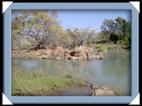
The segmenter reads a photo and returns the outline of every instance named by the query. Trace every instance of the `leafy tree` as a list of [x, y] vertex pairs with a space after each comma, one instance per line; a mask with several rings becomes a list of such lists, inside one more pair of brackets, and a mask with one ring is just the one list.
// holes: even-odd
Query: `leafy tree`
[[66, 29], [66, 35], [69, 40], [70, 44], [70, 47], [73, 48], [77, 46], [86, 45], [90, 44], [95, 43], [95, 38], [97, 34], [94, 29], [84, 28], [79, 28], [81, 29], [77, 28], [68, 28], [70, 29]]
[[[57, 21], [57, 12], [55, 11], [50, 11], [50, 12], [42, 10], [14, 10], [13, 12], [12, 10], [13, 17], [14, 17], [12, 21], [12, 35], [15, 40], [12, 41], [15, 42], [18, 35], [20, 34], [22, 37], [29, 36], [33, 38], [38, 42], [34, 47], [33, 49], [43, 49], [48, 47], [46, 46], [52, 45], [52, 47], [61, 44], [59, 37], [64, 36], [64, 32], [62, 27], [60, 26], [59, 21], [58, 19]], [[53, 44], [54, 41], [54, 46]]]
[[109, 40], [115, 43], [120, 42], [122, 43], [123, 41], [123, 44], [128, 44], [129, 46], [130, 42], [131, 37], [130, 39], [131, 33], [131, 24], [130, 22], [126, 20], [121, 17], [117, 17], [115, 20], [109, 19], [111, 20], [104, 20], [104, 21], [101, 27], [102, 31], [101, 33], [104, 35], [109, 36]]

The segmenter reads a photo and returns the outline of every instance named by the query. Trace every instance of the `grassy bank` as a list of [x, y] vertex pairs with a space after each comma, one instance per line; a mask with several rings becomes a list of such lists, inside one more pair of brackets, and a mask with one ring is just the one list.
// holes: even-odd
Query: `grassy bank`
[[81, 80], [74, 79], [71, 77], [62, 77], [51, 76], [40, 71], [36, 72], [32, 72], [18, 71], [13, 71], [12, 74], [13, 74], [12, 79], [12, 95], [17, 96], [39, 96], [56, 95], [62, 95], [62, 91], [63, 91], [71, 86], [86, 86], [86, 82]]
[[[67, 89], [79, 87], [80, 89], [81, 87], [83, 88], [87, 86], [87, 82], [84, 81], [79, 79], [73, 78], [72, 76], [68, 75], [64, 76], [66, 77], [61, 77], [53, 76], [46, 74], [41, 71], [32, 72], [18, 71], [13, 71], [12, 74], [13, 74], [12, 79], [12, 95], [15, 96], [62, 96], [64, 95], [64, 91], [68, 90]], [[114, 88], [113, 90], [116, 96], [127, 96], [127, 94], [122, 88], [116, 87], [118, 88]], [[102, 86], [100, 88], [104, 86], [102, 84]]]
[[129, 93], [128, 95], [127, 93], [123, 88], [119, 87], [113, 89], [117, 97], [118, 96], [130, 96], [132, 94]]
[[113, 50], [118, 49], [129, 49], [129, 46], [128, 45], [114, 44], [108, 44], [102, 43], [98, 43], [93, 45], [95, 48], [97, 52], [101, 52], [106, 53], [108, 50], [113, 49]]

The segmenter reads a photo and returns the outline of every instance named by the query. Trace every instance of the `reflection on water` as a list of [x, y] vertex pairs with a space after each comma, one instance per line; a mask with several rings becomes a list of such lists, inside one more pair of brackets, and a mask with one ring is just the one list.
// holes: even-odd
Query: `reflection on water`
[[129, 51], [122, 51], [118, 50], [120, 51], [109, 51], [106, 55], [106, 59], [102, 60], [90, 60], [92, 61], [82, 60], [78, 61], [74, 60], [58, 61], [52, 60], [37, 60], [31, 59], [33, 60], [21, 59], [13, 59], [13, 70], [18, 69], [25, 71], [30, 71], [28, 72], [41, 70], [44, 72], [54, 76], [65, 77], [65, 75], [70, 75], [74, 77], [84, 79], [88, 81], [95, 82], [93, 83], [99, 84], [108, 85], [115, 89], [116, 88], [122, 88], [124, 92], [128, 95], [130, 95], [130, 55]]

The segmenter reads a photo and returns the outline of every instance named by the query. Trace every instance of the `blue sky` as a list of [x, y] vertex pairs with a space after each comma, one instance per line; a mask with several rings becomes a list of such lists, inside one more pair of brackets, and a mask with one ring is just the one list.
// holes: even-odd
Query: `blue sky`
[[116, 19], [118, 16], [130, 21], [131, 21], [130, 16], [130, 11], [118, 10], [96, 10], [98, 11], [93, 10], [89, 11], [91, 10], [62, 10], [58, 11], [58, 17], [61, 22], [60, 23], [65, 29], [67, 28], [74, 27], [83, 28], [87, 27], [91, 27], [95, 29], [97, 33], [98, 32], [101, 30], [100, 28], [105, 18], [106, 19]]

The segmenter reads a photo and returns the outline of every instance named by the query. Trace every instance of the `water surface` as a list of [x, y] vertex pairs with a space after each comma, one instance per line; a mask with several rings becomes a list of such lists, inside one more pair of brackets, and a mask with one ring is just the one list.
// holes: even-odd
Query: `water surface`
[[20, 69], [24, 71], [33, 72], [31, 71], [36, 71], [40, 70], [50, 75], [62, 77], [66, 77], [68, 75], [88, 81], [96, 84], [109, 86], [113, 88], [114, 89], [121, 89], [125, 94], [126, 95], [130, 95], [131, 88], [130, 85], [130, 61], [130, 51], [126, 50], [118, 50], [112, 51], [113, 50], [109, 51], [108, 52], [105, 57], [107, 57], [103, 60], [89, 60], [91, 61], [83, 60], [68, 60], [64, 61], [48, 60], [27, 59], [15, 59], [14, 57], [12, 64], [12, 68], [13, 70]]

